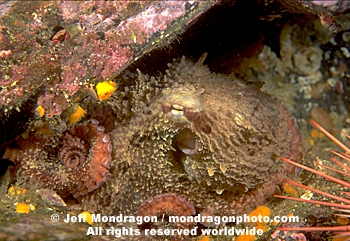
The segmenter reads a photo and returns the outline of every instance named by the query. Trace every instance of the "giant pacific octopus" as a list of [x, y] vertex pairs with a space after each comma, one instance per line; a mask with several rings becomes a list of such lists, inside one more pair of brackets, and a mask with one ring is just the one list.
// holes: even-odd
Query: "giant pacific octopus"
[[[248, 213], [274, 194], [277, 186], [283, 182], [289, 167], [277, 158], [282, 156], [299, 161], [303, 151], [300, 145], [302, 139], [292, 117], [280, 102], [261, 92], [258, 84], [245, 82], [230, 76], [212, 73], [203, 63], [207, 54], [204, 54], [196, 64], [184, 57], [169, 64], [165, 75], [157, 78], [145, 75], [138, 71], [138, 77], [132, 84], [120, 85], [108, 102], [115, 111], [117, 127], [108, 135], [96, 120], [73, 127], [55, 140], [56, 145], [38, 143], [34, 144], [32, 139], [19, 141], [20, 149], [10, 151], [9, 158], [15, 161], [21, 174], [34, 182], [38, 181], [46, 188], [72, 194], [76, 197], [85, 196], [79, 200], [84, 210], [109, 215], [146, 215], [173, 213], [176, 209], [176, 215], [192, 215], [196, 213], [215, 215], [237, 215]], [[186, 237], [176, 237], [172, 240], [186, 240]], [[145, 227], [139, 224], [141, 230]]]
[[92, 119], [90, 123], [76, 125], [63, 133], [48, 134], [44, 135], [38, 134], [40, 131], [34, 133], [30, 133], [25, 137], [21, 136], [16, 139], [18, 148], [7, 148], [5, 153], [2, 159], [10, 159], [16, 163], [17, 178], [23, 178], [27, 184], [33, 184], [38, 187], [48, 188], [56, 191], [63, 196], [67, 196], [71, 194], [77, 199], [96, 189], [111, 177], [110, 170], [112, 147], [109, 134], [105, 133], [105, 128], [99, 125], [98, 120]]
[[[196, 64], [184, 57], [179, 61], [169, 64], [165, 75], [158, 78], [143, 75], [139, 70], [139, 76], [135, 83], [116, 93], [110, 103], [118, 115], [128, 116], [128, 122], [119, 125], [111, 134], [113, 142], [114, 155], [111, 165], [115, 168], [109, 183], [98, 189], [89, 202], [83, 203], [87, 209], [95, 210], [108, 214], [137, 214], [142, 206], [148, 203], [148, 209], [158, 209], [156, 202], [152, 202], [152, 197], [163, 194], [177, 195], [193, 202], [196, 212], [217, 215], [235, 215], [247, 213], [257, 206], [265, 203], [267, 198], [273, 195], [278, 185], [282, 183], [289, 168], [279, 161], [278, 156], [287, 156], [297, 161], [300, 160], [303, 150], [300, 145], [302, 138], [291, 116], [279, 101], [261, 92], [257, 84], [245, 82], [226, 75], [211, 73], [209, 69], [203, 65], [206, 55], [203, 55]], [[109, 197], [108, 199], [98, 197]]]

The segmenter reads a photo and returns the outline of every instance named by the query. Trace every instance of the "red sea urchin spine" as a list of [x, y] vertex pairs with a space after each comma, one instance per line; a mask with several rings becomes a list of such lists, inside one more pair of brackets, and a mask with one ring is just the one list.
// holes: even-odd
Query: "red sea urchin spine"
[[[337, 235], [332, 238], [344, 237], [350, 237], [350, 226], [349, 226], [329, 227], [306, 227], [284, 228], [279, 228], [279, 230], [286, 231], [304, 231], [308, 232], [317, 231], [335, 231], [342, 232]], [[350, 188], [350, 183], [331, 176], [324, 173], [282, 157], [279, 158], [283, 161], [298, 167], [304, 169], [317, 175], [339, 184], [346, 188]], [[347, 153], [338, 153], [334, 151], [330, 151], [334, 154], [348, 161], [349, 161], [348, 154], [350, 153], [350, 149], [338, 140], [331, 134], [314, 121], [312, 119], [311, 123], [324, 134]], [[346, 205], [338, 203], [318, 201], [312, 200], [308, 200], [297, 198], [275, 195], [275, 197], [304, 202], [335, 207], [341, 208], [333, 210], [344, 212], [350, 212], [350, 205]], [[350, 204], [350, 200], [346, 198], [339, 197], [326, 192], [321, 191], [298, 183], [296, 183], [290, 180], [286, 180], [286, 182], [294, 185], [311, 191], [319, 194], [326, 197], [339, 201], [343, 203]], [[349, 169], [344, 164], [332, 157], [331, 156], [331, 160], [341, 167], [349, 171]], [[337, 170], [324, 165], [321, 167], [335, 171], [339, 173], [349, 175], [348, 173]], [[347, 138], [350, 137], [344, 133]], [[347, 192], [343, 193], [347, 196]], [[340, 216], [344, 216], [344, 215], [340, 214]], [[348, 217], [346, 214], [345, 216]]]
[[292, 164], [296, 166], [304, 169], [318, 175], [328, 179], [339, 184], [344, 186], [348, 188], [350, 188], [350, 183], [343, 181], [332, 176], [328, 175], [324, 173], [311, 168], [300, 164], [285, 158], [281, 157], [280, 158], [280, 159], [288, 163]]
[[[350, 149], [345, 145], [338, 140], [331, 134], [322, 127], [317, 123], [315, 121], [311, 120], [311, 124], [312, 124], [324, 134], [335, 143], [341, 148], [348, 153], [350, 153]], [[349, 136], [345, 134], [348, 138], [349, 138]]]

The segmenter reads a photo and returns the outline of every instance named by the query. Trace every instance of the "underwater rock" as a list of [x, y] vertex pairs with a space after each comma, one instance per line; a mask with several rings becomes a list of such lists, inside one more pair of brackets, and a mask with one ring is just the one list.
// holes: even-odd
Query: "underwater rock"
[[107, 2], [97, 1], [84, 2], [80, 1], [47, 1], [43, 2], [0, 2], [0, 70], [0, 113], [9, 113], [11, 109], [18, 108], [31, 97], [36, 95], [45, 110], [45, 115], [50, 118], [61, 113], [70, 105], [72, 96], [81, 88], [96, 84], [96, 82], [113, 78], [134, 61], [153, 49], [167, 45], [175, 39], [177, 35], [181, 33], [201, 14], [211, 7], [216, 1], [136, 1], [111, 1]]

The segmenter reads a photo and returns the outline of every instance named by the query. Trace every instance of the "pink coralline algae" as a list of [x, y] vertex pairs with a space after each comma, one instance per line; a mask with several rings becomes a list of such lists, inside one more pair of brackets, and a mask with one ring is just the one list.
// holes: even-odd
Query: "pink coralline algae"
[[137, 2], [127, 1], [92, 1], [88, 2], [74, 1], [45, 1], [34, 4], [27, 2], [0, 3], [0, 51], [1, 55], [0, 70], [0, 109], [8, 110], [21, 105], [25, 101], [34, 95], [39, 95], [38, 105], [42, 105], [45, 110], [45, 115], [49, 118], [62, 112], [72, 103], [72, 97], [81, 87], [93, 85], [100, 81], [113, 78], [135, 60], [152, 49], [163, 44], [151, 44], [160, 42], [168, 43], [167, 36], [182, 33], [191, 21], [213, 5], [215, 1], [141, 1]]

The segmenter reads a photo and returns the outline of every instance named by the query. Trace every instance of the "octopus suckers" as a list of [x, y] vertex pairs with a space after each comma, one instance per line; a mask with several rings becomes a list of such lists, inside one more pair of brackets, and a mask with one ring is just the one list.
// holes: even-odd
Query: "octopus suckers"
[[16, 164], [17, 169], [28, 182], [34, 182], [43, 188], [51, 189], [65, 196], [71, 193], [75, 198], [86, 195], [88, 193], [93, 191], [99, 187], [111, 177], [110, 168], [112, 157], [112, 147], [109, 134], [105, 133], [105, 128], [99, 125], [98, 121], [94, 119], [89, 123], [76, 125], [61, 134], [58, 140], [56, 136], [51, 139], [44, 137], [39, 137], [36, 135], [30, 135], [26, 138], [19, 137], [17, 140], [18, 144], [18, 150], [12, 150], [13, 154], [11, 158]]

